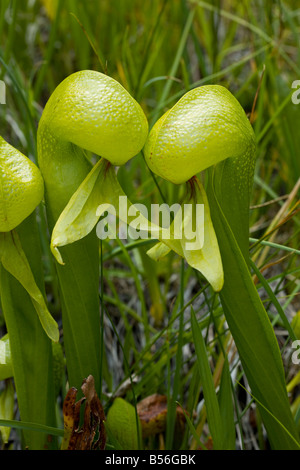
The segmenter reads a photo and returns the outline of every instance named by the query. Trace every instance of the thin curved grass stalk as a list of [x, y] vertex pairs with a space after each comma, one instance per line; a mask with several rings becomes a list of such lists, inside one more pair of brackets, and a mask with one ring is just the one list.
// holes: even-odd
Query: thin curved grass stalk
[[[55, 426], [55, 406], [53, 380], [51, 339], [57, 341], [59, 337], [58, 326], [46, 307], [39, 235], [34, 210], [43, 196], [43, 182], [38, 168], [24, 156], [1, 138], [0, 155], [1, 162], [0, 175], [0, 186], [1, 190], [0, 207], [0, 294], [6, 327], [11, 339], [10, 343], [14, 377], [21, 420], [38, 424]], [[24, 447], [34, 450], [56, 447], [55, 441], [49, 441], [45, 434], [24, 430]]]
[[[147, 136], [148, 126], [144, 113], [136, 102], [120, 84], [108, 76], [92, 71], [81, 71], [70, 76], [59, 85], [48, 101], [39, 124], [38, 133], [38, 162], [45, 181], [45, 193], [47, 214], [49, 229], [51, 234], [58, 219], [73, 195], [81, 184], [90, 173], [92, 167], [83, 150], [90, 152], [109, 160], [112, 164], [121, 165], [137, 154], [141, 149]], [[76, 243], [62, 248], [60, 253], [54, 249], [55, 254], [59, 262], [56, 266], [58, 275], [61, 298], [64, 337], [69, 383], [79, 390], [84, 379], [90, 375], [94, 376], [96, 392], [101, 395], [100, 373], [101, 351], [99, 288], [99, 242], [95, 233], [87, 233], [77, 239]], [[103, 183], [98, 180], [100, 190]]]
[[[163, 115], [153, 128], [146, 143], [145, 150], [146, 161], [152, 170], [162, 177], [176, 184], [188, 181], [197, 173], [209, 167], [208, 198], [213, 224], [218, 241], [224, 273], [224, 285], [220, 291], [220, 296], [225, 316], [234, 339], [250, 386], [256, 399], [273, 449], [298, 449], [299, 438], [289, 405], [281, 356], [277, 341], [271, 324], [252, 280], [249, 268], [249, 206], [252, 187], [256, 148], [254, 132], [241, 106], [228, 90], [219, 86], [203, 86], [188, 92], [173, 108]], [[204, 245], [212, 243], [209, 238], [204, 240]]]

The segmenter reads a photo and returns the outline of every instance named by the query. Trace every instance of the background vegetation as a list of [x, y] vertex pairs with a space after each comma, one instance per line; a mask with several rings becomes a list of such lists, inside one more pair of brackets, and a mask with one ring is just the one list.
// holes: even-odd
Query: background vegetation
[[[106, 73], [118, 80], [142, 106], [151, 125], [189, 89], [204, 84], [220, 84], [226, 86], [238, 99], [251, 118], [258, 142], [257, 161], [251, 207], [250, 255], [263, 276], [253, 276], [273, 325], [281, 348], [292, 411], [300, 429], [299, 366], [292, 363], [292, 349], [287, 324], [291, 324], [300, 340], [299, 216], [300, 160], [300, 107], [291, 103], [291, 85], [294, 80], [300, 80], [300, 11], [298, 0], [275, 1], [251, 0], [234, 1], [220, 0], [85, 0], [0, 0], [0, 77], [7, 85], [6, 106], [0, 106], [0, 135], [36, 162], [36, 129], [44, 106], [56, 86], [69, 74], [82, 69], [91, 69]], [[127, 249], [117, 240], [102, 243], [102, 278], [98, 289], [103, 302], [103, 317], [106, 354], [102, 402], [108, 409], [111, 397], [121, 395], [133, 404], [154, 393], [165, 395], [170, 403], [165, 434], [147, 444], [151, 447], [199, 448], [199, 440], [205, 444], [209, 436], [204, 402], [191, 329], [191, 303], [201, 327], [213, 375], [214, 385], [218, 388], [223, 362], [222, 347], [227, 349], [236, 424], [236, 447], [242, 449], [266, 449], [268, 445], [260, 419], [247, 387], [247, 382], [218, 299], [201, 276], [171, 254], [157, 265], [145, 255], [152, 242], [128, 242]], [[119, 180], [131, 201], [148, 205], [152, 202], [177, 202], [184, 190], [152, 176], [140, 154], [119, 170]], [[60, 304], [42, 209], [39, 220], [47, 294], [51, 312], [60, 322]], [[173, 441], [177, 400], [191, 417], [177, 442]], [[62, 404], [67, 388], [65, 376], [57, 401], [58, 427], [62, 426]], [[19, 447], [18, 433], [12, 431], [8, 445]], [[5, 333], [5, 323], [0, 311], [1, 331]], [[1, 382], [2, 393], [9, 383]]]

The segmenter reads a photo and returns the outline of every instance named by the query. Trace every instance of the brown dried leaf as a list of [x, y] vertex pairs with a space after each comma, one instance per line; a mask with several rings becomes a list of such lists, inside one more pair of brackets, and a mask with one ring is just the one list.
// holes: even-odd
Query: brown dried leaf
[[[63, 407], [64, 423], [64, 430], [65, 432], [61, 448], [63, 450], [104, 450], [106, 442], [106, 433], [104, 424], [105, 416], [103, 408], [95, 390], [94, 379], [91, 375], [84, 380], [81, 388], [84, 395], [83, 398], [76, 402], [77, 388], [71, 388], [66, 396]], [[80, 412], [82, 404], [85, 404], [83, 423], [80, 428]], [[98, 437], [96, 441], [94, 440], [98, 432]]]
[[63, 405], [64, 427], [64, 435], [61, 447], [62, 450], [67, 450], [69, 443], [72, 433], [74, 427], [75, 427], [74, 423], [75, 419], [75, 404], [77, 392], [76, 388], [72, 387], [68, 392], [65, 398]]
[[[155, 394], [145, 398], [137, 404], [137, 411], [141, 422], [142, 430], [142, 435], [144, 439], [152, 435], [164, 432], [166, 428], [167, 408], [167, 397], [164, 395]], [[181, 407], [177, 406], [176, 412], [177, 412], [176, 426], [180, 435], [183, 431], [185, 422], [185, 417]]]

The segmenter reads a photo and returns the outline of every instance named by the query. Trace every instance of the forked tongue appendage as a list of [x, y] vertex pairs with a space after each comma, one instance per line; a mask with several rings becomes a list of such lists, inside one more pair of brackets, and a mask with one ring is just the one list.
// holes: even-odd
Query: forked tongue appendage
[[51, 244], [51, 251], [59, 264], [64, 264], [63, 260], [58, 248], [75, 242], [87, 236], [93, 229], [97, 223], [101, 215], [98, 210], [99, 206], [105, 205], [109, 206], [115, 203], [116, 196], [120, 191], [120, 187], [115, 174], [115, 169], [106, 160], [101, 159], [93, 168], [78, 188], [61, 214], [56, 223], [52, 233]]
[[[208, 200], [203, 186], [197, 178], [193, 178], [192, 187], [193, 187], [192, 198], [187, 201], [192, 207], [189, 216], [183, 218], [183, 225], [182, 236], [180, 242], [182, 255], [186, 260], [189, 265], [200, 272], [207, 280], [217, 293], [223, 288], [224, 278], [223, 267], [218, 242], [211, 218]], [[158, 260], [169, 253], [171, 249], [162, 241], [153, 247], [147, 252], [152, 259]], [[194, 233], [194, 242], [189, 236]], [[198, 209], [202, 206], [203, 210]]]
[[[63, 259], [58, 248], [75, 242], [87, 236], [94, 228], [103, 214], [107, 212], [119, 217], [120, 221], [128, 225], [131, 223], [133, 226], [135, 217], [129, 216], [130, 208], [136, 207], [129, 200], [122, 189], [117, 177], [114, 167], [102, 158], [93, 168], [73, 195], [58, 219], [52, 233], [51, 244], [51, 251], [59, 264], [64, 264]], [[169, 235], [169, 230], [161, 227], [151, 222], [140, 213], [138, 218], [140, 231], [151, 233], [151, 237], [161, 240], [165, 240], [169, 248], [182, 255], [182, 248], [179, 240], [174, 239], [174, 234]], [[124, 211], [120, 210], [120, 197], [126, 201]]]

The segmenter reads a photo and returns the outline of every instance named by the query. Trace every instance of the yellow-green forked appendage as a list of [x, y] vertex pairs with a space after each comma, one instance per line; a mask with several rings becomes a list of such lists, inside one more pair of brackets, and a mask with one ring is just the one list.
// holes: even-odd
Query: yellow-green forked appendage
[[22, 248], [22, 244], [17, 232], [15, 229], [31, 214], [40, 203], [43, 197], [44, 191], [43, 179], [39, 170], [35, 164], [20, 152], [9, 144], [0, 136], [0, 249], [0, 261], [2, 265], [9, 273], [15, 277], [29, 294], [44, 329], [47, 334], [52, 340], [57, 341], [59, 336], [57, 324], [49, 312], [44, 298], [37, 286], [29, 264]]
[[[228, 158], [236, 158], [243, 157], [249, 147], [254, 141], [253, 131], [244, 111], [238, 102], [228, 90], [223, 87], [210, 85], [197, 88], [185, 94], [175, 105], [160, 118], [151, 130], [144, 149], [146, 162], [153, 172], [163, 178], [175, 184], [190, 182], [192, 196], [190, 202], [194, 204], [204, 204], [205, 211], [204, 220], [204, 243], [201, 250], [184, 252], [184, 256], [190, 265], [201, 272], [216, 291], [221, 291], [224, 281], [222, 263], [216, 235], [212, 224], [208, 202], [203, 185], [195, 175], [204, 170]], [[149, 255], [156, 260], [161, 254], [161, 243], [149, 251]]]
[[[63, 265], [63, 260], [57, 248], [67, 245], [83, 238], [90, 233], [99, 218], [95, 218], [98, 205], [112, 202], [120, 187], [115, 179], [116, 185], [106, 184], [105, 175], [116, 170], [112, 166], [121, 166], [140, 152], [144, 145], [148, 134], [148, 123], [142, 108], [126, 90], [114, 79], [98, 72], [90, 71], [81, 71], [70, 76], [59, 85], [47, 103], [39, 127], [39, 163], [45, 179], [50, 208], [56, 223], [52, 232], [51, 249], [58, 262]], [[87, 173], [87, 165], [78, 154], [76, 148], [84, 149], [103, 158]]]

